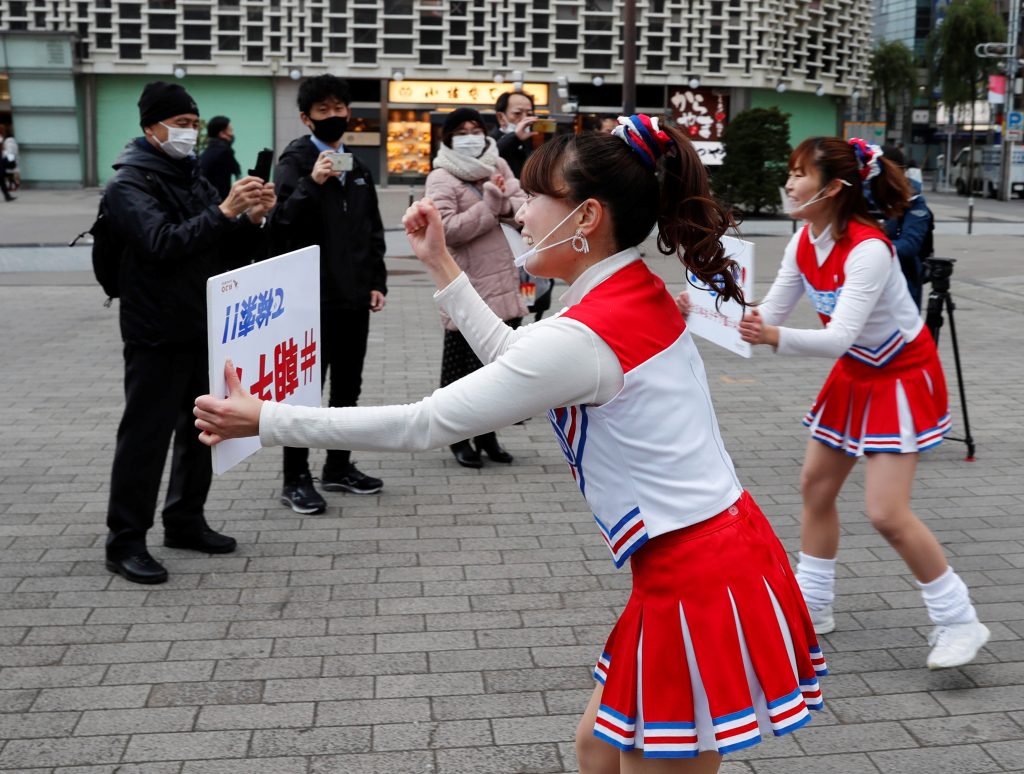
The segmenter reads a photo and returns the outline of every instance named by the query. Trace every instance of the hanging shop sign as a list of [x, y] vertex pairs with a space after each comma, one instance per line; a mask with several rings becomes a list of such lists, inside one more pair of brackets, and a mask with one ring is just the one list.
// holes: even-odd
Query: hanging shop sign
[[669, 101], [671, 112], [671, 117], [676, 126], [689, 136], [705, 165], [720, 165], [724, 157], [724, 148], [721, 141], [721, 136], [727, 123], [729, 110], [729, 95], [724, 92], [706, 88], [695, 88], [680, 87], [670, 88]]
[[[492, 107], [500, 95], [513, 90], [512, 84], [498, 84], [488, 81], [481, 82], [463, 81], [423, 81], [404, 80], [389, 82], [388, 97], [390, 103], [437, 105], [476, 105]], [[524, 83], [521, 90], [532, 96], [536, 105], [547, 105], [549, 97], [549, 86], [543, 83]]]

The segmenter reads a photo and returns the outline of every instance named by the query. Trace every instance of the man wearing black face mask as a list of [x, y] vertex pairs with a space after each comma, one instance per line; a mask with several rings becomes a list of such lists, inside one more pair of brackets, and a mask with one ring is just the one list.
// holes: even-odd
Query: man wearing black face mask
[[[321, 251], [321, 372], [324, 380], [330, 370], [330, 407], [354, 406], [359, 398], [371, 314], [385, 307], [386, 282], [384, 233], [374, 184], [368, 169], [352, 156], [337, 157], [345, 151], [342, 141], [349, 119], [350, 90], [346, 82], [329, 74], [304, 80], [298, 91], [299, 118], [312, 132], [291, 142], [280, 157], [275, 174], [278, 205], [271, 216], [272, 239], [278, 253], [318, 244]], [[308, 449], [284, 448], [284, 485], [280, 501], [298, 513], [311, 514], [324, 512], [327, 503], [313, 485], [308, 462]], [[348, 450], [328, 450], [320, 483], [325, 490], [374, 495], [383, 487], [382, 480], [365, 475], [352, 464]]]
[[216, 116], [207, 121], [207, 132], [208, 138], [206, 147], [199, 159], [200, 167], [204, 175], [214, 186], [224, 199], [231, 187], [232, 177], [241, 177], [241, 170], [233, 150], [234, 132], [229, 118], [225, 116]]

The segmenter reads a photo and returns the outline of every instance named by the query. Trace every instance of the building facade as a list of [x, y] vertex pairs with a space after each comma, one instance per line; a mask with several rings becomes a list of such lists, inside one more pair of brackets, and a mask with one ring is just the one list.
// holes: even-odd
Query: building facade
[[[563, 116], [614, 113], [621, 107], [623, 0], [93, 0], [0, 0], [0, 45], [45, 48], [56, 38], [70, 52], [81, 149], [77, 173], [69, 156], [62, 180], [34, 174], [45, 155], [16, 84], [31, 81], [32, 68], [0, 64], [10, 83], [8, 118], [24, 149], [23, 177], [42, 182], [92, 184], [108, 179], [113, 158], [137, 128], [135, 101], [146, 80], [178, 78], [196, 97], [204, 117], [222, 113], [232, 118], [238, 138], [237, 151], [243, 168], [263, 146], [279, 149], [302, 131], [294, 101], [299, 79], [328, 71], [348, 78], [353, 87], [355, 121], [348, 139], [355, 150], [387, 182], [420, 180], [429, 168], [433, 113], [459, 103], [491, 108], [494, 95], [523, 82], [544, 111]], [[637, 0], [637, 104], [641, 109], [686, 120], [695, 139], [711, 142], [704, 126], [679, 113], [681, 107], [734, 113], [747, 107], [777, 105], [791, 114], [793, 141], [811, 133], [837, 133], [843, 104], [856, 90], [866, 91], [872, 7], [854, 0]]]

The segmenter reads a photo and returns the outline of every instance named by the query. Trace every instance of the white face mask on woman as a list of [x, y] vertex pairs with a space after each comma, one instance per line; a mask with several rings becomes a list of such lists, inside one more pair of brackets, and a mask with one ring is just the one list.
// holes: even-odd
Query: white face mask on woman
[[530, 258], [542, 251], [570, 242], [576, 237], [571, 236], [558, 242], [542, 247], [538, 246], [550, 237], [574, 214], [586, 203], [586, 200], [578, 205], [568, 214], [553, 228], [546, 235], [536, 242], [532, 248], [522, 255], [515, 257], [514, 264], [517, 268], [523, 268]]
[[477, 159], [483, 153], [486, 148], [486, 137], [479, 135], [456, 135], [451, 138], [452, 149], [457, 152]]
[[160, 148], [170, 157], [176, 159], [184, 159], [193, 153], [198, 139], [198, 131], [195, 129], [169, 126], [160, 122], [168, 131], [168, 139], [160, 143]]

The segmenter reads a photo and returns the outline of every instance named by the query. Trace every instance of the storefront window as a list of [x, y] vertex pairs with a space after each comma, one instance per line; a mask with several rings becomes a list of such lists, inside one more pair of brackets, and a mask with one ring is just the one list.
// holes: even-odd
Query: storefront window
[[387, 164], [389, 179], [395, 182], [415, 182], [421, 180], [431, 171], [431, 129], [428, 112], [415, 110], [390, 110], [388, 117], [387, 140]]

